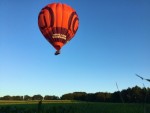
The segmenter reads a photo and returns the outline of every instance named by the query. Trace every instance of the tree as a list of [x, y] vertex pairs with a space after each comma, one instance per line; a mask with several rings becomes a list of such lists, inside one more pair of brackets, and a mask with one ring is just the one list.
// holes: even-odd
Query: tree
[[11, 96], [7, 95], [3, 97], [2, 96], [2, 100], [11, 100]]
[[130, 90], [122, 90], [121, 93], [122, 97], [124, 101], [124, 102], [128, 102], [131, 101], [131, 97]]
[[61, 99], [64, 100], [74, 100], [74, 95], [71, 93], [66, 94], [62, 95]]
[[93, 93], [88, 93], [86, 96], [86, 101], [95, 101], [95, 94]]
[[111, 101], [114, 102], [121, 102], [120, 93], [120, 91], [116, 91], [118, 92], [114, 92], [112, 95]]
[[95, 93], [95, 100], [101, 102], [109, 102], [111, 97], [111, 94], [106, 92], [99, 92]]
[[60, 98], [58, 96], [54, 96], [53, 94], [53, 96], [47, 95], [45, 95], [44, 100], [58, 100]]
[[23, 96], [13, 96], [12, 95], [11, 100], [23, 100]]
[[43, 98], [39, 93], [38, 95], [34, 95], [32, 98], [32, 100], [43, 100]]
[[149, 103], [150, 103], [150, 88], [147, 88], [146, 93], [146, 102]]
[[32, 100], [32, 97], [31, 97], [27, 95], [25, 95], [24, 98], [24, 100]]
[[142, 91], [140, 87], [136, 86], [134, 87], [133, 87], [131, 91], [132, 93], [132, 98], [133, 102], [142, 102], [143, 100]]
[[74, 99], [75, 100], [79, 100], [84, 101], [86, 98], [86, 93], [84, 92], [75, 92], [73, 93]]

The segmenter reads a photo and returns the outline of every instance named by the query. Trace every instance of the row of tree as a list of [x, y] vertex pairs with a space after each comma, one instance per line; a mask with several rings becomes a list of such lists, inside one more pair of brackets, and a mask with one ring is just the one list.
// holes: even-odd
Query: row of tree
[[71, 93], [65, 94], [61, 97], [61, 99], [78, 100], [85, 101], [102, 102], [115, 102], [132, 103], [150, 103], [150, 88], [141, 88], [137, 86], [134, 86], [136, 87], [126, 89], [121, 91], [117, 91], [113, 93], [103, 92], [92, 93], [78, 92]]
[[58, 100], [59, 98], [60, 97], [56, 96], [52, 95], [54, 96], [46, 95], [44, 97], [39, 94], [37, 95], [31, 96], [27, 95], [23, 96], [12, 96], [8, 95], [1, 97], [0, 96], [0, 100]]
[[135, 87], [122, 90], [123, 91], [117, 91], [113, 93], [103, 92], [92, 93], [80, 92], [68, 93], [63, 95], [59, 98], [58, 96], [52, 96], [48, 95], [44, 96], [44, 97], [40, 95], [28, 96], [29, 95], [21, 96], [11, 96], [7, 95], [7, 96], [0, 97], [0, 100], [76, 100], [83, 101], [100, 102], [115, 102], [132, 103], [134, 102], [139, 103], [150, 103], [150, 88], [143, 88], [136, 86]]

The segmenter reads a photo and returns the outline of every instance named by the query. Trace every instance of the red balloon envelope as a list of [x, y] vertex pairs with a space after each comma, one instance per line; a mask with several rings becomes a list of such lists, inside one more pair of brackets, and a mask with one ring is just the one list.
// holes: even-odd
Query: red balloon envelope
[[73, 38], [75, 34], [78, 29], [79, 23], [79, 19], [77, 14], [75, 10], [71, 7], [65, 4], [59, 3], [51, 3], [53, 4], [49, 4], [42, 9], [39, 14], [38, 19], [38, 25], [41, 32], [51, 45], [57, 50], [55, 54], [55, 55], [59, 54], [60, 49], [69, 41]]

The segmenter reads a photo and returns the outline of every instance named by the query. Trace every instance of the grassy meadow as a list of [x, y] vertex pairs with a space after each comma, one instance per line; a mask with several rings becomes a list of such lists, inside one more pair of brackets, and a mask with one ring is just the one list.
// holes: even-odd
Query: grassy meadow
[[54, 100], [52, 101], [43, 101], [41, 105], [37, 104], [40, 102], [38, 101], [0, 101], [0, 113], [150, 113], [150, 104], [145, 104], [147, 105], [142, 104], [130, 103], [131, 104], [115, 103], [109, 103], [91, 102], [82, 102], [74, 101], [66, 100], [68, 101], [58, 100]]

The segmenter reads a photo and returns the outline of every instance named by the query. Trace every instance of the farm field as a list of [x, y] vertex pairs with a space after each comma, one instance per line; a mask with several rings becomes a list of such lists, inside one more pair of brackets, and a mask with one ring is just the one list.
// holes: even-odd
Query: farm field
[[41, 105], [38, 104], [39, 101], [0, 101], [0, 113], [150, 113], [150, 104], [145, 104], [147, 105], [141, 104], [137, 104], [133, 103], [128, 104], [118, 103], [109, 103], [91, 102], [85, 102], [69, 101], [71, 100], [65, 101], [58, 100], [56, 101], [43, 101]]

